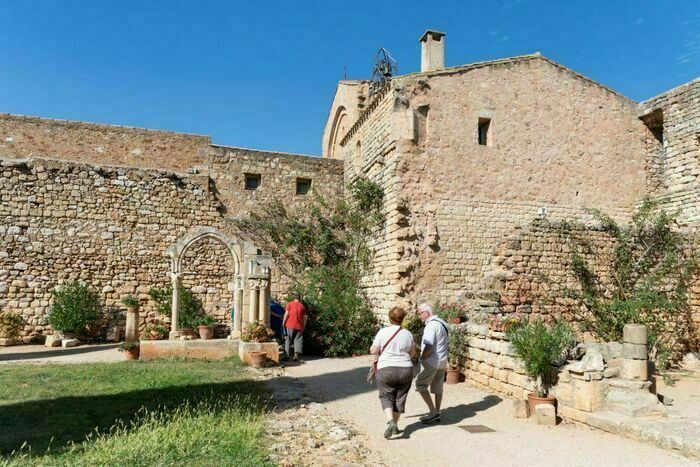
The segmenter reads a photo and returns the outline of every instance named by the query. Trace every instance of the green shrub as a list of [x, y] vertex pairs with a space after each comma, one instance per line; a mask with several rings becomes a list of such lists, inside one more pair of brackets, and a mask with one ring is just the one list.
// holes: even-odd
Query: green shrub
[[244, 342], [269, 342], [274, 335], [273, 331], [268, 328], [267, 324], [263, 321], [254, 321], [246, 324], [241, 335], [241, 340]]
[[21, 316], [15, 313], [11, 312], [0, 312], [0, 337], [4, 338], [13, 339], [18, 337], [22, 324], [23, 320]]
[[75, 333], [83, 335], [87, 332], [88, 327], [98, 322], [103, 316], [103, 304], [98, 294], [87, 285], [77, 281], [69, 283], [52, 293], [54, 302], [47, 319], [48, 324], [55, 330], [62, 332]]
[[464, 326], [456, 324], [449, 324], [448, 362], [451, 369], [461, 369], [467, 356], [468, 342], [468, 335]]
[[309, 337], [310, 351], [320, 352], [329, 357], [341, 357], [366, 354], [378, 329], [377, 319], [358, 290], [358, 286], [351, 274], [341, 266], [319, 268], [309, 271], [303, 283], [307, 286], [299, 292], [308, 309], [309, 319], [305, 334]]
[[[193, 329], [197, 327], [200, 319], [205, 314], [202, 301], [189, 289], [180, 285], [179, 292], [179, 327]], [[148, 293], [151, 298], [156, 302], [156, 306], [159, 313], [167, 316], [171, 314], [172, 310], [172, 286], [169, 284], [164, 287], [150, 289]]]
[[122, 299], [122, 304], [123, 304], [128, 308], [134, 309], [138, 307], [139, 306], [139, 302], [136, 298], [131, 295], [128, 295]]
[[544, 397], [547, 393], [547, 377], [551, 370], [552, 364], [557, 361], [565, 350], [575, 345], [576, 339], [574, 331], [565, 322], [558, 322], [550, 328], [538, 320], [533, 322], [512, 328], [507, 332], [507, 336], [514, 348], [516, 356], [524, 361], [526, 373], [537, 383], [536, 391], [539, 397]]
[[203, 314], [196, 319], [196, 326], [212, 326], [216, 324], [217, 322], [216, 318], [208, 314]]

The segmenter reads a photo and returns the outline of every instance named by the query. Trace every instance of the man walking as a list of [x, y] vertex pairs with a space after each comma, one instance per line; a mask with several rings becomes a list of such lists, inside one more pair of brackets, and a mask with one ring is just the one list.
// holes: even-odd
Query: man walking
[[303, 351], [303, 333], [308, 319], [304, 305], [300, 302], [298, 294], [294, 294], [294, 300], [287, 304], [283, 318], [282, 326], [286, 329], [285, 348], [286, 357], [289, 358], [292, 344], [294, 348], [294, 361], [298, 360]]
[[[435, 315], [430, 305], [424, 303], [418, 306], [418, 312], [421, 319], [425, 323], [425, 327], [422, 340], [422, 348], [420, 357], [421, 369], [416, 378], [416, 389], [419, 393], [428, 407], [429, 413], [420, 419], [424, 423], [432, 423], [440, 421], [440, 410], [443, 393], [443, 385], [446, 374], [448, 359], [448, 329], [446, 324], [442, 319]], [[434, 403], [429, 392], [434, 393], [435, 399]]]

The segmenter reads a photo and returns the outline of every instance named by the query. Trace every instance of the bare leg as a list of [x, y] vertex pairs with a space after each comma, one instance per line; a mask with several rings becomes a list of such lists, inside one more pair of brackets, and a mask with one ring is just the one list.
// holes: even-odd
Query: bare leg
[[401, 415], [399, 412], [393, 412], [393, 420], [396, 422], [398, 422]]
[[436, 394], [435, 397], [435, 405], [436, 409], [439, 413], [440, 410], [443, 396], [442, 394]]
[[386, 420], [389, 421], [395, 421], [393, 409], [391, 408], [387, 408], [382, 411], [385, 413]]
[[437, 411], [430, 394], [428, 391], [422, 392], [423, 391], [419, 392], [419, 393], [427, 405], [429, 409], [429, 412], [431, 415], [436, 413]]

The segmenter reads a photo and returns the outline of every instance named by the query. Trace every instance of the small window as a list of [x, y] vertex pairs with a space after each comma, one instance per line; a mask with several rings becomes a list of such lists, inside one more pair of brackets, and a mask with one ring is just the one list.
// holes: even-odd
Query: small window
[[479, 118], [478, 123], [478, 145], [492, 146], [491, 135], [491, 129], [490, 125], [491, 119], [487, 118]]
[[308, 194], [311, 189], [312, 180], [311, 179], [303, 178], [297, 178], [296, 183], [296, 194], [299, 195], [304, 195]]
[[248, 190], [254, 190], [258, 189], [261, 183], [261, 175], [259, 174], [245, 174], [245, 189]]

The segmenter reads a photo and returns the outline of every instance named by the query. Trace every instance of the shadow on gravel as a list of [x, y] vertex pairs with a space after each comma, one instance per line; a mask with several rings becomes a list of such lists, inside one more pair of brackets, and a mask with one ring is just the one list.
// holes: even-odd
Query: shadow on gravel
[[[469, 404], [461, 404], [457, 406], [444, 408], [441, 412], [441, 419], [438, 425], [452, 425], [457, 424], [465, 419], [470, 418], [477, 414], [499, 404], [503, 400], [499, 397], [494, 395], [488, 395], [480, 401]], [[403, 431], [402, 436], [396, 439], [409, 438], [412, 433], [423, 428], [428, 428], [437, 424], [424, 424], [419, 420], [406, 426]]]

